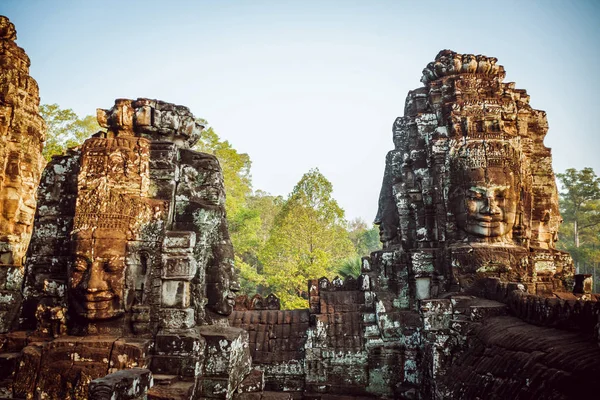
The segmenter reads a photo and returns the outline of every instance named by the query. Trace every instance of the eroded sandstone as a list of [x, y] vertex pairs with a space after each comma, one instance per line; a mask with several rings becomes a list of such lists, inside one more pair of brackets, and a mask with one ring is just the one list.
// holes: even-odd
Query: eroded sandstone
[[30, 61], [24, 50], [16, 45], [16, 31], [14, 25], [5, 16], [0, 16], [0, 285], [0, 332], [6, 332], [13, 322], [21, 299], [20, 289], [23, 277], [23, 261], [32, 232], [34, 215], [36, 207], [36, 192], [44, 162], [41, 154], [46, 132], [45, 124], [39, 113], [39, 91], [37, 83], [29, 74]]

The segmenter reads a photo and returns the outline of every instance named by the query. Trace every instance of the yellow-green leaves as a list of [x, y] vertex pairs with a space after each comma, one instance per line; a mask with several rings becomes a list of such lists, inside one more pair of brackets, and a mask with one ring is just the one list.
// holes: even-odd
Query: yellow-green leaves
[[326, 276], [331, 277], [335, 272], [334, 266], [347, 257], [354, 254], [354, 248], [345, 228], [344, 212], [332, 197], [332, 185], [317, 169], [313, 169], [302, 177], [275, 218], [274, 225], [264, 249], [260, 255], [269, 288], [280, 298], [283, 308], [307, 307], [306, 292], [308, 279]]
[[72, 109], [61, 109], [58, 104], [42, 104], [38, 110], [45, 121], [47, 126], [47, 139], [43, 151], [43, 155], [48, 162], [53, 155], [63, 154], [66, 149], [79, 145], [94, 133], [98, 132], [101, 128], [98, 124], [95, 116], [89, 115], [80, 119]]

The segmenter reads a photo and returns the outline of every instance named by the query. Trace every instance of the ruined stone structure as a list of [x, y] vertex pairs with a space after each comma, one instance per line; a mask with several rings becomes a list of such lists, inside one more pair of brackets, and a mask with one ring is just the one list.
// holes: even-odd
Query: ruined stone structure
[[14, 26], [6, 17], [0, 16], [0, 200], [0, 275], [2, 283], [0, 301], [0, 332], [6, 332], [16, 314], [14, 305], [19, 302], [23, 273], [23, 260], [31, 235], [36, 204], [36, 191], [43, 166], [42, 149], [45, 138], [45, 124], [38, 112], [40, 100], [38, 86], [35, 80], [29, 76], [30, 61], [24, 50], [16, 45], [16, 31]]
[[[0, 397], [23, 399], [300, 399], [396, 398], [415, 399], [480, 399], [581, 398], [596, 388], [600, 365], [600, 295], [590, 293], [590, 276], [574, 275], [571, 258], [554, 247], [560, 218], [549, 150], [542, 143], [548, 127], [544, 113], [530, 108], [526, 92], [503, 82], [504, 70], [493, 58], [443, 51], [423, 70], [423, 87], [408, 93], [404, 117], [397, 118], [393, 128], [395, 149], [388, 153], [377, 217], [384, 249], [364, 258], [359, 278], [308, 281], [309, 310], [281, 310], [276, 296], [234, 297], [238, 289], [225, 216], [223, 177], [216, 157], [191, 150], [203, 128], [186, 107], [149, 99], [118, 99], [112, 108], [98, 111], [98, 121], [105, 129], [46, 165], [39, 184], [37, 209], [32, 219], [40, 160], [38, 151], [43, 140], [43, 123], [38, 116], [36, 83], [26, 75], [28, 59], [14, 44], [14, 26], [1, 16], [2, 58], [2, 155], [4, 162], [0, 183], [2, 290], [1, 327], [11, 331], [0, 335]], [[32, 225], [33, 231], [23, 266], [21, 261]]]
[[[542, 142], [548, 130], [545, 114], [528, 106], [529, 96], [512, 83], [504, 83], [504, 70], [494, 58], [455, 53], [445, 50], [422, 72], [424, 86], [408, 93], [404, 116], [397, 119], [393, 127], [394, 150], [388, 152], [377, 217], [383, 249], [363, 259], [362, 273], [358, 280], [322, 279], [309, 282], [310, 309], [290, 311], [236, 311], [229, 317], [232, 324], [250, 331], [250, 348], [255, 364], [264, 371], [267, 388], [301, 393], [310, 398], [335, 398], [341, 396], [436, 399], [519, 398], [576, 398], [596, 389], [595, 377], [600, 371], [599, 325], [600, 296], [589, 293], [589, 277], [577, 276], [574, 294], [571, 256], [554, 248], [560, 217], [550, 151]], [[298, 335], [297, 330], [306, 319], [310, 323], [306, 333]]]
[[[187, 108], [149, 99], [127, 100], [120, 98], [110, 110], [98, 110], [98, 121], [108, 131], [99, 132], [66, 155], [54, 157], [44, 171], [39, 188], [39, 202], [26, 264], [19, 329], [3, 337], [4, 360], [12, 369], [3, 384], [17, 398], [82, 399], [87, 398], [104, 399], [104, 394], [116, 391], [125, 399], [149, 396], [156, 399], [181, 398], [230, 398], [251, 369], [246, 331], [228, 326], [226, 316], [232, 312], [238, 286], [233, 268], [233, 251], [226, 226], [223, 182], [219, 163], [214, 156], [191, 150], [202, 129]], [[132, 386], [138, 395], [130, 396]]]
[[529, 107], [529, 97], [524, 90], [515, 89], [513, 83], [504, 83], [504, 68], [496, 64], [496, 59], [483, 56], [463, 55], [443, 50], [424, 70], [422, 80], [425, 86], [410, 92], [407, 98], [404, 116], [395, 121], [393, 129], [395, 149], [388, 153], [376, 224], [380, 225], [381, 239], [386, 250], [403, 248], [414, 273], [415, 282], [404, 286], [418, 298], [435, 297], [449, 291], [470, 291], [474, 277], [493, 276], [523, 283], [530, 292], [543, 294], [562, 289], [572, 273], [570, 259], [566, 254], [556, 251], [554, 245], [560, 220], [557, 192], [552, 168], [550, 150], [542, 143], [548, 129], [545, 113]]

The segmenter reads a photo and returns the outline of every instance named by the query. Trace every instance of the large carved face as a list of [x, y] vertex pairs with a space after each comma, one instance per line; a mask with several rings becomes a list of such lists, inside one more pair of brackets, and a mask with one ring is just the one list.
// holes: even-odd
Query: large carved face
[[94, 230], [93, 234], [86, 232], [76, 234], [74, 238], [74, 259], [68, 282], [68, 286], [71, 310], [80, 317], [91, 320], [102, 320], [117, 317], [124, 313], [125, 258], [127, 241], [124, 234], [114, 230], [102, 228]]
[[21, 162], [21, 155], [16, 152], [11, 152], [9, 155], [4, 173], [4, 178], [3, 187], [0, 193], [0, 198], [2, 201], [2, 214], [6, 219], [11, 220], [16, 219], [20, 204], [22, 195], [27, 195], [22, 193]]
[[223, 315], [230, 315], [234, 309], [236, 293], [240, 290], [240, 285], [236, 278], [235, 269], [234, 271], [233, 265], [221, 265], [216, 274], [214, 283], [207, 283], [207, 289], [208, 305], [215, 313]]
[[488, 168], [465, 169], [462, 174], [462, 183], [457, 183], [451, 191], [451, 205], [458, 227], [469, 235], [478, 238], [489, 238], [496, 241], [509, 235], [515, 223], [516, 211], [518, 200], [514, 173], [502, 168], [486, 167]]

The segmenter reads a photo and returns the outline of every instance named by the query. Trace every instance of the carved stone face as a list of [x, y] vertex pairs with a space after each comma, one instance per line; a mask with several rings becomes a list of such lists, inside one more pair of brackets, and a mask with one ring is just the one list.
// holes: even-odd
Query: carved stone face
[[102, 320], [120, 316], [124, 313], [125, 258], [127, 241], [123, 233], [109, 229], [101, 228], [94, 231], [93, 236], [85, 233], [78, 233], [74, 238], [74, 259], [68, 282], [68, 286], [71, 309], [77, 316], [90, 320]]
[[465, 169], [463, 174], [463, 182], [451, 192], [451, 206], [456, 218], [458, 228], [477, 238], [492, 238], [493, 242], [510, 234], [515, 223], [517, 200], [516, 188], [514, 174], [501, 168], [489, 168]]
[[230, 315], [234, 309], [236, 293], [240, 290], [240, 285], [236, 278], [236, 275], [233, 266], [222, 266], [222, 269], [220, 269], [215, 284], [207, 284], [207, 296], [209, 300], [209, 307], [218, 314], [225, 315]]

